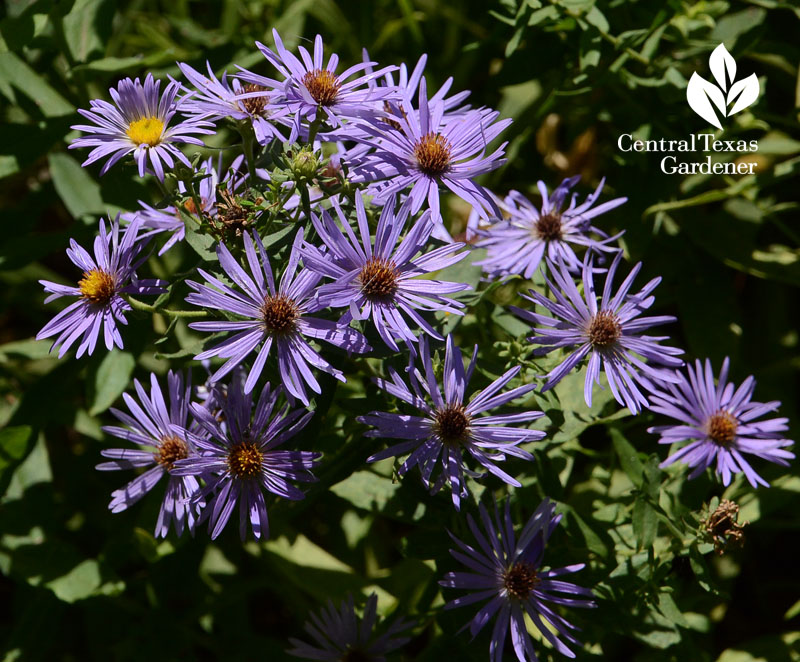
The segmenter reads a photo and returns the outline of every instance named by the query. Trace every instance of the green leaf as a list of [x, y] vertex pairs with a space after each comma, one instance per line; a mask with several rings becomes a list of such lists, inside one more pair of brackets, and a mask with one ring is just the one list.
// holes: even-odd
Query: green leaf
[[105, 212], [99, 186], [93, 178], [83, 169], [77, 161], [66, 154], [56, 152], [49, 155], [49, 164], [54, 186], [62, 201], [71, 215], [75, 218], [79, 218], [87, 214], [101, 214]]
[[367, 511], [382, 511], [389, 500], [393, 498], [400, 486], [392, 483], [391, 479], [380, 476], [370, 471], [357, 471], [344, 480], [332, 486], [331, 491], [338, 496], [346, 500], [356, 507]]
[[45, 584], [61, 601], [72, 603], [90, 597], [101, 586], [101, 578], [97, 560], [87, 559], [73, 568], [70, 572]]
[[109, 0], [76, 0], [70, 11], [62, 20], [62, 26], [65, 40], [72, 56], [77, 62], [85, 62], [92, 54], [104, 52], [105, 44], [111, 31], [111, 22], [114, 12], [114, 3]]
[[638, 453], [632, 445], [627, 441], [619, 430], [615, 428], [610, 428], [609, 430], [615, 450], [620, 460], [620, 464], [623, 470], [636, 487], [642, 488], [644, 478], [644, 465], [640, 459]]
[[4, 493], [7, 482], [10, 478], [12, 473], [31, 449], [34, 436], [32, 427], [27, 425], [3, 428], [0, 432], [0, 493]]
[[198, 232], [196, 226], [193, 221], [186, 223], [186, 230], [185, 235], [186, 241], [190, 246], [204, 261], [211, 262], [216, 261], [217, 257], [214, 248], [217, 242], [212, 236]]
[[29, 66], [15, 54], [10, 52], [0, 53], [0, 92], [13, 103], [17, 103], [14, 90], [19, 91], [33, 101], [39, 108], [45, 117], [56, 117], [75, 113], [75, 108], [59, 94], [41, 77]]
[[128, 384], [135, 365], [135, 358], [129, 353], [115, 349], [105, 356], [101, 362], [94, 377], [90, 400], [92, 404], [88, 413], [93, 416], [107, 410], [122, 393]]
[[657, 533], [658, 523], [658, 519], [657, 512], [644, 497], [640, 497], [635, 502], [632, 515], [632, 522], [638, 549], [649, 549], [653, 544]]

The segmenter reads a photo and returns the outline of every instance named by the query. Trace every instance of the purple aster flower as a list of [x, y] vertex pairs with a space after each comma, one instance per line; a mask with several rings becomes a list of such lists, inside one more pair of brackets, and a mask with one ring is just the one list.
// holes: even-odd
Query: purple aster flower
[[115, 163], [130, 153], [134, 154], [140, 176], [144, 176], [148, 161], [159, 180], [164, 179], [164, 164], [171, 169], [176, 158], [190, 168], [190, 163], [177, 146], [177, 142], [202, 146], [203, 142], [192, 134], [211, 134], [210, 123], [196, 119], [183, 120], [170, 126], [179, 107], [175, 99], [181, 84], [173, 80], [160, 95], [160, 81], [155, 81], [152, 75], [148, 73], [143, 86], [139, 80], [123, 79], [116, 89], [109, 90], [115, 105], [102, 100], [91, 100], [91, 110], [79, 109], [79, 113], [95, 124], [70, 127], [91, 135], [75, 139], [69, 148], [93, 147], [83, 167], [103, 158], [109, 157], [101, 169], [101, 176]]
[[259, 236], [254, 231], [255, 246], [249, 235], [244, 234], [244, 244], [249, 272], [242, 268], [224, 244], [218, 244], [217, 253], [221, 267], [239, 290], [230, 287], [203, 270], [197, 269], [211, 286], [186, 281], [194, 291], [186, 299], [189, 303], [230, 313], [244, 319], [236, 321], [229, 320], [192, 322], [190, 328], [210, 332], [237, 332], [233, 336], [196, 356], [197, 361], [219, 356], [228, 360], [211, 378], [216, 381], [242, 363], [249, 354], [261, 346], [244, 385], [244, 393], [250, 393], [257, 383], [273, 344], [276, 350], [281, 382], [289, 393], [308, 405], [307, 384], [315, 393], [321, 393], [321, 388], [311, 371], [312, 366], [329, 373], [341, 381], [345, 381], [343, 373], [332, 366], [313, 349], [305, 338], [322, 340], [351, 352], [362, 353], [371, 350], [363, 335], [354, 329], [308, 315], [322, 308], [314, 300], [316, 286], [322, 276], [305, 268], [297, 272], [300, 255], [298, 248], [303, 236], [301, 229], [296, 236], [288, 264], [277, 288], [266, 252]]
[[225, 527], [238, 501], [239, 505], [240, 535], [244, 541], [249, 524], [255, 538], [269, 537], [268, 518], [264, 490], [286, 499], [299, 500], [304, 498], [303, 492], [288, 481], [312, 482], [316, 480], [311, 471], [317, 464], [321, 454], [317, 452], [284, 450], [278, 448], [304, 427], [314, 413], [303, 410], [290, 410], [288, 403], [275, 412], [280, 389], [273, 390], [267, 382], [253, 411], [253, 397], [245, 394], [241, 380], [236, 378], [229, 384], [225, 398], [221, 401], [222, 416], [218, 417], [202, 404], [192, 403], [191, 408], [197, 422], [210, 438], [189, 434], [201, 453], [176, 462], [173, 471], [176, 476], [202, 476], [207, 485], [195, 494], [192, 503], [208, 498], [208, 504], [203, 514], [208, 516], [211, 538], [216, 539]]
[[139, 256], [144, 242], [138, 242], [139, 222], [130, 223], [120, 238], [119, 218], [112, 223], [109, 233], [102, 218], [99, 222], [99, 235], [94, 242], [94, 258], [71, 238], [67, 255], [74, 264], [83, 270], [83, 276], [76, 287], [64, 285], [45, 280], [39, 281], [50, 294], [45, 300], [45, 304], [62, 296], [77, 296], [79, 299], [60, 312], [38, 332], [36, 338], [41, 339], [57, 335], [52, 347], [60, 345], [59, 358], [63, 356], [76, 340], [82, 338], [75, 357], [93, 353], [102, 327], [106, 347], [110, 350], [115, 346], [124, 347], [116, 323], [127, 324], [124, 313], [131, 310], [130, 305], [122, 298], [121, 294], [159, 294], [164, 292], [165, 281], [153, 279], [138, 280], [135, 271], [147, 257]]
[[436, 339], [444, 340], [421, 315], [420, 311], [444, 311], [461, 315], [464, 305], [444, 295], [470, 289], [468, 284], [422, 279], [417, 277], [451, 266], [466, 256], [465, 252], [457, 253], [463, 244], [450, 244], [416, 257], [424, 249], [433, 228], [429, 212], [424, 213], [397, 247], [397, 243], [409, 216], [408, 205], [403, 205], [395, 216], [393, 200], [384, 206], [377, 226], [375, 240], [371, 239], [367, 215], [362, 199], [359, 194], [356, 198], [356, 213], [361, 242], [357, 238], [338, 202], [333, 201], [343, 229], [323, 210], [321, 218], [312, 213], [312, 222], [327, 251], [305, 243], [301, 251], [307, 267], [335, 281], [320, 287], [317, 294], [320, 306], [350, 307], [339, 322], [347, 325], [352, 319], [360, 320], [371, 318], [381, 338], [393, 350], [398, 351], [396, 340], [400, 339], [410, 346], [417, 340], [405, 318]]
[[185, 63], [179, 63], [178, 67], [197, 92], [188, 95], [182, 106], [182, 111], [187, 114], [196, 116], [200, 119], [217, 120], [223, 118], [249, 121], [252, 125], [257, 141], [264, 145], [272, 139], [286, 140], [274, 123], [284, 121], [290, 111], [284, 106], [271, 106], [267, 87], [254, 84], [243, 85], [236, 77], [228, 78], [227, 72], [223, 72], [221, 80], [217, 78], [207, 61], [207, 76], [197, 71]]
[[400, 103], [402, 113], [390, 123], [377, 119], [363, 125], [362, 129], [371, 134], [368, 141], [375, 146], [375, 151], [360, 162], [352, 164], [353, 175], [350, 179], [356, 183], [389, 180], [377, 188], [376, 204], [383, 204], [397, 194], [410, 188], [409, 196], [412, 202], [411, 214], [416, 214], [427, 200], [435, 222], [441, 220], [439, 195], [441, 184], [477, 209], [484, 217], [488, 209], [499, 216], [499, 210], [491, 194], [472, 180], [478, 176], [498, 168], [506, 161], [502, 157], [506, 143], [487, 156], [485, 152], [488, 145], [511, 123], [510, 118], [496, 122], [499, 112], [474, 110], [444, 121], [445, 105], [442, 99], [432, 102], [428, 101], [424, 77], [419, 83], [419, 110], [413, 109], [410, 99], [403, 99]]
[[97, 470], [105, 471], [151, 467], [120, 490], [113, 491], [109, 509], [115, 513], [126, 510], [154, 488], [164, 475], [169, 477], [155, 529], [155, 536], [165, 537], [174, 521], [176, 533], [181, 536], [185, 526], [193, 533], [197, 515], [187, 502], [200, 488], [195, 476], [177, 476], [172, 473], [175, 462], [193, 456], [196, 451], [186, 432], [189, 427], [189, 404], [192, 386], [181, 374], [170, 371], [167, 376], [169, 404], [165, 400], [155, 375], [151, 374], [151, 388], [149, 396], [138, 380], [133, 380], [139, 403], [130, 395], [124, 392], [123, 397], [131, 416], [112, 407], [111, 412], [127, 427], [107, 426], [102, 430], [116, 437], [144, 446], [147, 450], [109, 449], [101, 451], [101, 455], [112, 460], [96, 465]]
[[376, 427], [364, 434], [369, 437], [403, 439], [404, 441], [368, 458], [369, 463], [410, 453], [398, 471], [401, 476], [418, 464], [425, 484], [429, 483], [437, 464], [441, 463], [442, 472], [432, 486], [431, 493], [437, 493], [446, 482], [450, 484], [454, 506], [460, 511], [460, 500], [468, 495], [464, 474], [479, 478], [486, 475], [465, 468], [465, 452], [482, 467], [511, 486], [520, 487], [520, 483], [496, 465], [508, 455], [526, 460], [535, 458], [518, 446], [522, 443], [543, 439], [545, 432], [511, 427], [510, 424], [535, 420], [544, 414], [538, 410], [515, 414], [480, 416], [533, 390], [536, 384], [518, 386], [503, 393], [499, 392], [520, 372], [520, 366], [510, 369], [484, 389], [473, 394], [469, 401], [465, 403], [466, 390], [476, 365], [478, 346], [474, 348], [472, 359], [465, 372], [461, 351], [448, 335], [443, 372], [443, 396], [436, 378], [427, 339], [421, 338], [419, 352], [424, 370], [424, 376], [412, 363], [408, 371], [410, 389], [395, 370], [389, 368], [390, 380], [378, 379], [374, 381], [381, 389], [422, 411], [422, 416], [374, 412], [356, 420]]
[[535, 355], [544, 355], [557, 348], [573, 348], [572, 353], [558, 366], [549, 373], [542, 392], [552, 388], [588, 355], [589, 359], [585, 380], [584, 394], [587, 405], [591, 406], [593, 382], [599, 383], [601, 369], [605, 373], [615, 400], [635, 414], [649, 403], [636, 384], [651, 388], [650, 380], [677, 381], [672, 372], [650, 366], [644, 360], [674, 368], [682, 366], [684, 361], [676, 357], [684, 350], [658, 344], [669, 337], [641, 335], [643, 331], [657, 325], [676, 321], [673, 316], [640, 317], [656, 300], [651, 294], [661, 280], [660, 276], [651, 280], [637, 294], [629, 294], [633, 282], [642, 267], [638, 262], [612, 297], [613, 279], [622, 256], [621, 252], [617, 253], [607, 273], [599, 307], [595, 292], [593, 256], [590, 250], [583, 262], [583, 295], [578, 289], [566, 265], [549, 263], [549, 269], [555, 285], [545, 278], [557, 301], [553, 301], [532, 290], [525, 298], [546, 308], [555, 317], [550, 317], [511, 306], [514, 312], [527, 321], [541, 326], [533, 329], [534, 334], [527, 340], [543, 346], [534, 350]]
[[770, 485], [756, 473], [744, 457], [746, 453], [785, 466], [795, 455], [784, 449], [794, 444], [782, 434], [787, 430], [788, 418], [772, 418], [765, 420], [756, 420], [780, 407], [780, 401], [764, 403], [751, 401], [756, 383], [751, 375], [737, 388], [728, 381], [729, 360], [726, 356], [716, 386], [710, 361], [706, 359], [704, 367], [698, 359], [694, 368], [687, 366], [687, 375], [679, 372], [676, 384], [663, 384], [663, 390], [655, 390], [651, 395], [650, 409], [676, 420], [675, 424], [652, 427], [648, 431], [662, 435], [658, 443], [669, 444], [691, 442], [667, 458], [660, 466], [665, 467], [679, 460], [693, 468], [688, 478], [695, 478], [714, 463], [724, 485], [729, 485], [733, 474], [743, 472], [752, 486]]
[[365, 62], [352, 66], [337, 74], [339, 56], [333, 53], [325, 64], [322, 37], [317, 35], [314, 42], [313, 57], [303, 46], [299, 46], [300, 59], [285, 49], [277, 30], [272, 29], [277, 54], [262, 43], [256, 42], [257, 47], [285, 79], [281, 82], [244, 71], [237, 76], [250, 84], [280, 91], [280, 99], [274, 100], [276, 104], [284, 103], [295, 116], [289, 141], [295, 141], [300, 133], [303, 120], [312, 121], [319, 117], [325, 117], [332, 128], [341, 127], [341, 119], [351, 119], [375, 115], [377, 104], [387, 99], [397, 96], [397, 90], [390, 88], [369, 87], [369, 82], [396, 68], [385, 67], [377, 71], [365, 72], [374, 62]]
[[584, 563], [546, 570], [541, 568], [546, 544], [561, 519], [561, 515], [555, 515], [555, 505], [546, 498], [525, 525], [519, 536], [515, 536], [508, 500], [502, 518], [496, 503], [493, 522], [484, 506], [480, 504], [480, 516], [484, 531], [480, 530], [472, 516], [467, 514], [468, 525], [477, 543], [474, 547], [450, 535], [459, 549], [450, 549], [451, 555], [468, 568], [470, 572], [448, 572], [439, 584], [447, 588], [465, 589], [471, 592], [446, 604], [445, 610], [488, 600], [469, 623], [470, 632], [474, 637], [494, 616], [495, 620], [489, 650], [491, 662], [501, 662], [509, 628], [515, 653], [519, 662], [534, 661], [538, 659], [526, 627], [526, 615], [545, 639], [560, 653], [573, 659], [575, 655], [561, 639], [577, 646], [582, 645], [571, 632], [579, 629], [556, 612], [553, 606], [594, 608], [593, 591], [559, 579], [563, 575], [582, 570]]
[[[427, 62], [427, 54], [422, 54], [410, 75], [406, 63], [400, 65], [397, 74], [397, 84], [392, 72], [385, 73], [382, 87], [393, 88], [399, 90], [399, 98], [412, 99], [418, 96], [423, 73]], [[469, 96], [470, 91], [461, 91], [449, 97], [446, 96], [452, 86], [453, 78], [449, 77], [429, 100], [429, 106], [441, 102], [444, 108], [443, 122], [467, 111], [469, 107], [460, 107], [461, 103]], [[404, 116], [408, 109], [408, 104], [404, 106], [393, 100], [384, 101], [383, 109], [389, 114], [399, 118]], [[366, 49], [363, 49], [363, 58], [366, 63], [369, 59]], [[370, 81], [370, 85], [377, 85], [380, 81]], [[392, 123], [390, 118], [384, 118], [386, 122]], [[371, 72], [371, 67], [367, 70]]]
[[399, 633], [411, 627], [413, 623], [399, 619], [386, 628], [385, 632], [379, 635], [375, 633], [377, 621], [377, 595], [373, 593], [367, 600], [362, 619], [356, 615], [352, 594], [336, 608], [332, 601], [328, 601], [327, 607], [322, 609], [319, 614], [310, 613], [310, 621], [305, 624], [304, 629], [314, 642], [310, 644], [294, 638], [288, 639], [294, 648], [287, 651], [291, 655], [305, 659], [316, 660], [364, 662], [385, 662], [385, 655], [401, 647], [408, 641], [410, 637], [397, 637]]
[[[481, 266], [494, 277], [502, 277], [514, 274], [523, 275], [527, 280], [533, 276], [544, 256], [555, 262], [563, 262], [570, 271], [580, 271], [581, 263], [570, 244], [581, 245], [593, 250], [612, 251], [618, 250], [616, 246], [607, 246], [621, 235], [609, 236], [591, 224], [591, 219], [624, 203], [628, 198], [616, 198], [592, 208], [602, 189], [605, 180], [601, 181], [596, 191], [581, 204], [576, 205], [576, 194], [572, 196], [569, 208], [562, 210], [567, 194], [581, 177], [577, 176], [564, 180], [550, 197], [544, 184], [539, 180], [538, 185], [543, 200], [540, 211], [518, 191], [511, 191], [505, 199], [503, 205], [510, 218], [500, 220], [481, 233], [484, 238], [477, 242], [476, 246], [489, 248], [487, 258], [474, 264]], [[590, 234], [597, 234], [601, 239], [594, 239]]]
[[[195, 215], [199, 214], [211, 217], [217, 213], [217, 187], [222, 183], [228, 191], [235, 192], [246, 180], [248, 175], [240, 170], [244, 160], [244, 155], [237, 156], [223, 177], [221, 154], [215, 167], [210, 157], [203, 162], [198, 172], [208, 174], [200, 182], [197, 188], [197, 193], [202, 209], [197, 210], [194, 201], [190, 199], [184, 203], [184, 208], [187, 213]], [[185, 223], [178, 209], [172, 205], [162, 208], [155, 208], [140, 200], [141, 210], [132, 213], [128, 212], [122, 214], [122, 220], [128, 222], [137, 217], [141, 222], [141, 228], [146, 231], [141, 236], [148, 236], [164, 232], [172, 233], [158, 254], [162, 255], [178, 242], [185, 238]], [[178, 181], [178, 190], [181, 195], [189, 195], [185, 182]]]

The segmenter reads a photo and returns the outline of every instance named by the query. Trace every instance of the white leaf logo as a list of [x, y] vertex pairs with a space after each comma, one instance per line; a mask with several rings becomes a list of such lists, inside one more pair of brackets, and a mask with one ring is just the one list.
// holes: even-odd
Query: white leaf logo
[[717, 84], [711, 83], [698, 74], [694, 72], [687, 86], [687, 100], [690, 106], [698, 115], [717, 128], [723, 129], [717, 112], [723, 117], [728, 117], [748, 107], [756, 101], [760, 92], [760, 86], [757, 76], [753, 74], [739, 81], [735, 80], [737, 68], [736, 61], [721, 43], [714, 50], [709, 59], [709, 67]]

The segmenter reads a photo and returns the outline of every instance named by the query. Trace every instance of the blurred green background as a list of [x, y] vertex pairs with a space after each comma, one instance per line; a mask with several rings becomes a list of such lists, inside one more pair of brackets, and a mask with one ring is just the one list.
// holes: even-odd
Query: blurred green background
[[[291, 47], [320, 33], [346, 63], [360, 60], [362, 46], [381, 64], [410, 63], [427, 52], [429, 87], [453, 76], [455, 90], [472, 89], [471, 104], [493, 106], [516, 121], [506, 133], [508, 164], [483, 182], [500, 195], [512, 187], [533, 194], [538, 178], [554, 188], [567, 175], [582, 174], [581, 196], [606, 177], [606, 195], [627, 196], [630, 201], [598, 224], [609, 232], [622, 230], [629, 259], [645, 263], [641, 280], [661, 274], [657, 308], [680, 319], [668, 332], [690, 357], [731, 358], [733, 379], [757, 375], [757, 400], [779, 399], [796, 437], [798, 414], [800, 235], [798, 195], [800, 164], [800, 7], [774, 0], [697, 2], [482, 0], [288, 0], [281, 2], [5, 1], [0, 22], [0, 395], [0, 657], [6, 660], [248, 660], [283, 659], [287, 635], [299, 636], [307, 610], [352, 591], [379, 591], [382, 608], [415, 612], [421, 622], [404, 654], [410, 659], [486, 659], [488, 632], [470, 646], [468, 634], [454, 634], [471, 616], [469, 608], [430, 618], [441, 602], [435, 582], [450, 566], [441, 526], [457, 527], [446, 499], [429, 499], [412, 475], [399, 487], [363, 465], [365, 446], [353, 415], [370, 409], [369, 390], [357, 381], [338, 391], [325, 423], [305, 432], [336, 454], [305, 502], [271, 512], [274, 541], [242, 545], [231, 530], [212, 546], [203, 530], [194, 539], [155, 541], [150, 533], [159, 502], [156, 496], [117, 517], [106, 511], [108, 496], [127, 477], [94, 472], [110, 407], [132, 375], [165, 368], [147, 345], [150, 321], [133, 318], [124, 353], [60, 361], [47, 355], [49, 343], [30, 340], [51, 316], [37, 278], [73, 282], [77, 275], [63, 252], [71, 236], [86, 246], [96, 230], [97, 217], [157, 200], [157, 193], [121, 166], [98, 179], [99, 167], [80, 169], [81, 154], [66, 151], [78, 113], [123, 76], [179, 76], [175, 61], [269, 72], [253, 41], [270, 43], [273, 26]], [[746, 547], [721, 557], [689, 554], [663, 522], [652, 535], [655, 549], [627, 553], [611, 529], [630, 535], [630, 517], [612, 509], [633, 505], [638, 493], [662, 478], [646, 471], [666, 456], [646, 431], [653, 418], [647, 414], [614, 427], [580, 425], [562, 432], [570, 460], [554, 446], [518, 495], [518, 505], [527, 517], [544, 492], [573, 508], [549, 553], [553, 565], [593, 561], [578, 582], [601, 586], [600, 610], [574, 615], [588, 645], [578, 659], [766, 661], [800, 660], [800, 576], [797, 569], [800, 479], [795, 468], [757, 466], [775, 486], [755, 493], [737, 482], [731, 491], [749, 522]], [[664, 175], [656, 154], [619, 152], [618, 135], [674, 139], [710, 129], [686, 104], [685, 86], [693, 71], [708, 76], [708, 55], [722, 41], [737, 60], [740, 78], [755, 72], [763, 90], [757, 104], [727, 121], [723, 137], [759, 141], [753, 176]], [[696, 512], [723, 489], [703, 477], [678, 489], [684, 509]], [[467, 211], [453, 201], [446, 214], [454, 229], [463, 225]], [[642, 467], [624, 466], [626, 443], [639, 450]]]

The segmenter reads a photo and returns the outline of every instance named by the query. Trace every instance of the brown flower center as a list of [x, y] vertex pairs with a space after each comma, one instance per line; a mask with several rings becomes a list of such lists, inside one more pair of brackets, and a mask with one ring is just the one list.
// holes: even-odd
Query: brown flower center
[[279, 294], [279, 295], [267, 297], [261, 306], [261, 312], [263, 324], [267, 331], [276, 335], [283, 335], [291, 333], [296, 328], [296, 322], [300, 315], [298, 308], [293, 299], [287, 297]]
[[588, 338], [593, 347], [602, 349], [612, 346], [619, 339], [622, 334], [622, 328], [615, 314], [608, 311], [599, 311], [591, 320], [587, 332]]
[[[249, 114], [256, 116], [263, 115], [268, 103], [268, 97], [266, 96], [251, 97], [240, 100], [242, 105]], [[247, 84], [242, 89], [242, 93], [248, 93], [263, 92], [267, 91], [267, 88], [263, 86], [255, 84]]]
[[534, 232], [537, 237], [545, 241], [562, 240], [561, 218], [559, 214], [549, 213], [540, 217], [534, 224]]
[[341, 85], [337, 76], [328, 70], [315, 69], [306, 73], [303, 77], [302, 81], [311, 96], [319, 105], [326, 106], [331, 106], [336, 102]]
[[92, 269], [91, 271], [83, 273], [83, 278], [77, 283], [82, 297], [94, 304], [98, 304], [105, 305], [111, 300], [115, 293], [117, 288], [117, 282], [115, 276], [99, 269]]
[[463, 441], [467, 438], [470, 427], [470, 418], [462, 404], [451, 404], [442, 409], [437, 411], [434, 417], [435, 423], [433, 429], [445, 443], [457, 443]]
[[398, 274], [394, 262], [380, 258], [372, 257], [362, 268], [358, 278], [362, 291], [367, 298], [381, 300], [391, 297], [396, 291], [398, 287]]
[[419, 170], [423, 173], [430, 176], [439, 176], [449, 171], [451, 163], [451, 144], [445, 137], [440, 134], [428, 133], [420, 138], [416, 143], [414, 147], [414, 154]]
[[525, 562], [518, 562], [505, 571], [503, 575], [503, 585], [509, 594], [518, 599], [522, 600], [527, 599], [530, 593], [541, 580], [537, 576], [536, 568], [532, 564]]
[[155, 457], [158, 464], [162, 465], [167, 471], [171, 470], [176, 461], [187, 458], [189, 454], [189, 450], [185, 441], [173, 435], [169, 435], [162, 438]]
[[230, 472], [237, 478], [252, 478], [260, 475], [262, 468], [263, 453], [255, 443], [251, 441], [243, 441], [231, 447], [229, 451], [227, 461]]
[[728, 446], [735, 440], [738, 427], [738, 422], [736, 418], [728, 412], [723, 410], [719, 410], [710, 417], [707, 422], [707, 434], [715, 443], [721, 446]]

